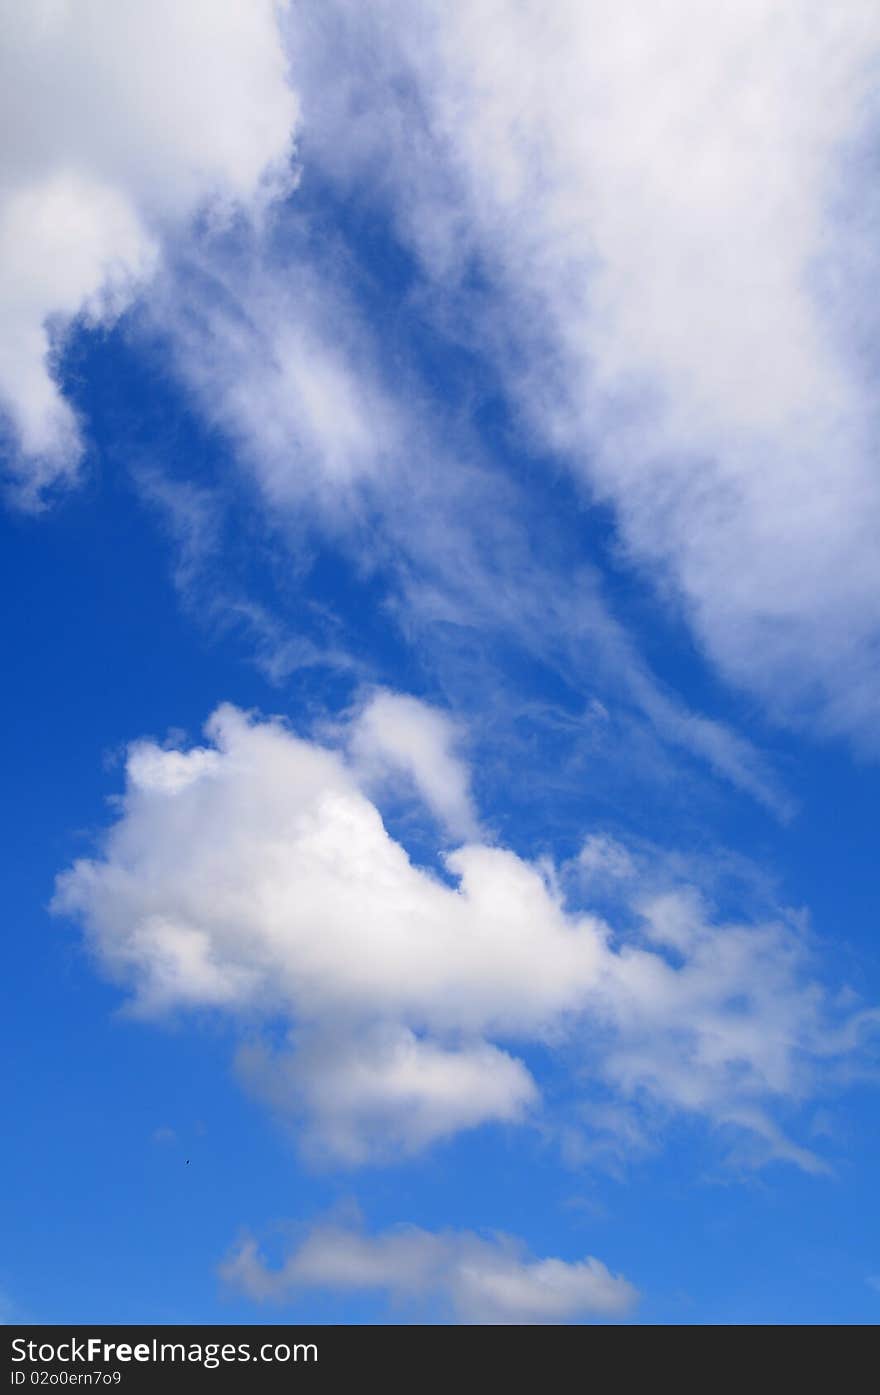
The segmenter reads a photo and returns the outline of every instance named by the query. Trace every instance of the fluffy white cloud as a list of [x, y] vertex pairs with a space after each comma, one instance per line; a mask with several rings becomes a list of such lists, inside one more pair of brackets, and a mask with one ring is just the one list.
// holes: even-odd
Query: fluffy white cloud
[[426, 804], [454, 838], [471, 839], [478, 835], [478, 824], [469, 790], [469, 770], [455, 752], [459, 733], [448, 716], [415, 699], [388, 691], [379, 691], [364, 705], [352, 727], [349, 749], [363, 781], [369, 787], [374, 781], [380, 786], [390, 776], [404, 776], [413, 782]]
[[407, 1027], [385, 1025], [353, 1034], [337, 1023], [334, 1030], [295, 1034], [289, 1050], [273, 1054], [261, 1046], [248, 1045], [237, 1054], [239, 1076], [281, 1116], [292, 1116], [303, 1125], [303, 1147], [314, 1160], [330, 1159], [352, 1165], [415, 1153], [437, 1141], [486, 1122], [521, 1123], [538, 1100], [538, 1090], [524, 1064], [486, 1042], [449, 1047], [418, 1037]]
[[487, 1240], [469, 1232], [430, 1232], [414, 1227], [398, 1227], [373, 1236], [352, 1225], [325, 1223], [311, 1229], [278, 1269], [268, 1268], [253, 1238], [245, 1237], [221, 1269], [225, 1280], [255, 1299], [283, 1301], [309, 1289], [383, 1291], [396, 1300], [411, 1303], [438, 1299], [461, 1322], [510, 1324], [523, 1323], [563, 1323], [592, 1317], [609, 1319], [626, 1316], [638, 1301], [638, 1292], [625, 1278], [611, 1274], [602, 1262], [592, 1257], [573, 1263], [554, 1258], [538, 1260], [525, 1255], [521, 1244], [507, 1235]]
[[206, 726], [211, 745], [184, 751], [139, 742], [129, 750], [127, 789], [99, 859], [80, 861], [60, 877], [54, 907], [82, 920], [101, 967], [134, 992], [134, 1009], [146, 1016], [194, 1006], [289, 1023], [289, 1042], [281, 1052], [244, 1051], [241, 1071], [276, 1107], [302, 1123], [307, 1147], [350, 1163], [421, 1147], [484, 1121], [519, 1121], [535, 1113], [539, 1092], [524, 1063], [509, 1053], [512, 1043], [546, 1045], [636, 1106], [645, 1099], [752, 1131], [771, 1153], [818, 1166], [811, 1155], [788, 1144], [768, 1113], [774, 1101], [800, 1102], [816, 1089], [827, 1060], [852, 1053], [876, 1014], [866, 1013], [841, 1026], [820, 986], [809, 979], [807, 949], [797, 923], [716, 924], [693, 889], [651, 890], [637, 882], [629, 887], [631, 931], [615, 934], [598, 915], [567, 908], [560, 887], [567, 875], [530, 864], [506, 849], [472, 842], [444, 857], [449, 880], [414, 863], [390, 836], [343, 753], [297, 737], [277, 721], [261, 721], [222, 706]]
[[10, 135], [0, 158], [0, 297], [5, 308], [0, 343], [0, 405], [7, 415], [17, 456], [21, 499], [35, 504], [44, 485], [75, 470], [81, 448], [77, 424], [53, 377], [52, 357], [59, 335], [76, 315], [92, 323], [114, 319], [155, 271], [164, 239], [201, 212], [216, 222], [238, 206], [253, 211], [283, 185], [297, 110], [278, 29], [279, 0], [103, 0], [34, 0], [26, 5], [4, 0], [1, 7], [4, 41], [0, 66], [4, 127]]
[[135, 285], [154, 270], [156, 247], [128, 200], [113, 189], [84, 175], [63, 171], [50, 175], [38, 184], [14, 189], [0, 199], [0, 291], [4, 307], [4, 327], [0, 342], [0, 389], [16, 430], [21, 451], [29, 458], [24, 495], [36, 498], [41, 487], [57, 475], [74, 469], [79, 452], [78, 431], [72, 410], [61, 397], [50, 373], [50, 315], [66, 319], [82, 311], [92, 318], [102, 318], [122, 308]]
[[[759, 693], [776, 714], [812, 720], [874, 742], [880, 701], [875, 659], [880, 633], [880, 566], [875, 542], [880, 518], [872, 363], [877, 356], [875, 202], [868, 152], [879, 122], [870, 80], [880, 47], [880, 21], [872, 0], [832, 8], [811, 0], [747, 0], [719, 11], [696, 0], [592, 0], [545, 6], [534, 0], [495, 0], [418, 6], [383, 0], [367, 9], [307, 4], [294, 15], [291, 44], [303, 91], [306, 154], [338, 178], [389, 198], [399, 227], [443, 292], [435, 301], [461, 332], [473, 316], [473, 345], [496, 356], [521, 417], [615, 505], [628, 552], [677, 594], [708, 651], [731, 678]], [[467, 284], [493, 290], [471, 304]]]
[[403, 848], [387, 835], [376, 807], [362, 794], [340, 754], [294, 737], [279, 724], [254, 722], [232, 707], [222, 707], [206, 727], [216, 748], [169, 752], [144, 742], [131, 749], [124, 817], [110, 833], [105, 862], [82, 862], [62, 880], [62, 904], [88, 914], [102, 958], [123, 977], [133, 976], [140, 1007], [149, 1012], [203, 995], [209, 1000], [295, 1006], [298, 1020], [319, 1022], [327, 1012], [363, 1019], [403, 1016], [421, 1028], [469, 1032], [489, 1025], [536, 1028], [548, 1017], [572, 1005], [596, 975], [605, 930], [591, 918], [570, 919], [550, 895], [540, 874], [509, 851], [478, 845], [461, 847], [446, 859], [460, 889], [411, 864]]

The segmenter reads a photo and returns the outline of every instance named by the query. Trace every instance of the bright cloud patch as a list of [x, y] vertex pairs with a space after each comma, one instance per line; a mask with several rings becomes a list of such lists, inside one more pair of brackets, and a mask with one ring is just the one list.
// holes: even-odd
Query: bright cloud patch
[[408, 1304], [439, 1300], [459, 1322], [500, 1323], [561, 1323], [590, 1317], [608, 1319], [626, 1316], [639, 1300], [637, 1290], [625, 1278], [613, 1275], [600, 1260], [591, 1257], [572, 1263], [553, 1258], [538, 1260], [528, 1257], [519, 1243], [506, 1235], [489, 1240], [468, 1232], [430, 1232], [414, 1227], [399, 1227], [373, 1236], [351, 1225], [319, 1224], [312, 1229], [278, 1269], [268, 1268], [252, 1238], [245, 1238], [221, 1269], [225, 1280], [257, 1300], [284, 1301], [312, 1289], [379, 1291]]
[[[100, 858], [80, 861], [60, 877], [54, 907], [82, 919], [101, 966], [133, 991], [135, 1010], [147, 1016], [187, 1007], [207, 1007], [288, 1024], [284, 1049], [247, 1048], [239, 1059], [240, 1071], [277, 1108], [300, 1122], [308, 1149], [350, 1163], [412, 1151], [481, 1122], [526, 1120], [540, 1106], [538, 1085], [516, 1052], [537, 1044], [557, 1051], [635, 1107], [647, 1100], [747, 1130], [773, 1154], [816, 1168], [819, 1160], [789, 1142], [773, 1119], [773, 1101], [804, 1101], [820, 1084], [824, 1062], [851, 1053], [874, 1014], [838, 1022], [821, 988], [808, 978], [808, 956], [796, 923], [717, 924], [692, 888], [650, 892], [636, 880], [629, 893], [635, 928], [618, 935], [597, 915], [569, 908], [561, 890], [569, 871], [536, 867], [506, 849], [471, 842], [445, 857], [452, 883], [413, 862], [391, 837], [343, 753], [296, 737], [279, 722], [260, 721], [223, 706], [207, 724], [210, 747], [181, 751], [138, 742], [129, 753], [127, 791]], [[421, 714], [429, 766], [436, 752], [429, 710]]]
[[221, 220], [235, 206], [253, 207], [285, 170], [297, 107], [288, 83], [276, 19], [283, 6], [272, 0], [158, 0], [146, 6], [131, 0], [37, 0], [26, 5], [4, 0], [2, 11], [4, 39], [0, 68], [6, 126], [16, 139], [5, 142], [0, 167], [0, 291], [5, 311], [0, 339], [0, 399], [18, 449], [21, 499], [35, 503], [43, 486], [74, 471], [81, 449], [77, 422], [53, 379], [52, 356], [60, 332], [78, 314], [91, 323], [113, 320], [155, 271], [163, 239], [201, 210]]
[[521, 1123], [538, 1100], [538, 1090], [524, 1064], [486, 1042], [448, 1047], [418, 1037], [407, 1027], [383, 1025], [352, 1037], [328, 1031], [302, 1035], [296, 1048], [276, 1055], [261, 1047], [246, 1046], [236, 1059], [241, 1078], [281, 1115], [297, 1113], [306, 1117], [305, 1145], [314, 1157], [328, 1157], [352, 1165], [415, 1153], [437, 1141], [486, 1122]]
[[447, 716], [414, 699], [399, 694], [383, 691], [374, 695], [361, 711], [352, 731], [349, 749], [367, 784], [400, 775], [412, 781], [426, 804], [454, 837], [471, 838], [477, 834], [478, 825], [469, 790], [469, 772], [455, 750], [457, 733], [454, 725]]
[[[880, 120], [872, 85], [880, 43], [878, 8], [869, 0], [839, 6], [750, 0], [719, 10], [694, 0], [572, 0], [549, 8], [532, 0], [495, 0], [418, 6], [386, 0], [364, 9], [309, 4], [293, 16], [292, 52], [303, 90], [306, 154], [348, 187], [372, 185], [387, 202], [404, 240], [416, 249], [442, 307], [454, 296], [456, 330], [472, 316], [472, 346], [493, 356], [521, 418], [615, 507], [630, 557], [671, 583], [707, 651], [735, 681], [757, 691], [777, 716], [806, 718], [875, 744], [880, 700], [875, 664], [880, 625], [879, 513], [874, 369], [879, 333], [872, 288], [877, 266], [872, 148]], [[495, 292], [470, 304], [471, 283]]]

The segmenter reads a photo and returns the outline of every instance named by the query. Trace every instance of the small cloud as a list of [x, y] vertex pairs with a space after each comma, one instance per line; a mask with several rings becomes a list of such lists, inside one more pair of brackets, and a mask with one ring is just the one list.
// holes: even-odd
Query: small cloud
[[396, 777], [409, 780], [423, 801], [453, 839], [471, 841], [480, 839], [479, 822], [470, 792], [470, 771], [458, 753], [464, 734], [449, 715], [413, 697], [380, 689], [373, 694], [357, 716], [349, 735], [349, 753], [355, 769], [367, 789], [379, 787]]
[[603, 1221], [608, 1219], [610, 1214], [607, 1206], [597, 1198], [583, 1195], [574, 1195], [564, 1199], [560, 1204], [563, 1209], [577, 1214], [582, 1220], [582, 1224], [591, 1221]]
[[590, 1255], [573, 1263], [556, 1258], [537, 1259], [527, 1254], [519, 1239], [497, 1234], [488, 1239], [468, 1231], [431, 1232], [412, 1226], [398, 1226], [372, 1236], [359, 1225], [329, 1221], [312, 1227], [277, 1269], [267, 1266], [253, 1237], [244, 1236], [221, 1269], [222, 1278], [256, 1301], [282, 1301], [310, 1289], [383, 1292], [393, 1299], [437, 1301], [461, 1322], [514, 1324], [561, 1323], [596, 1318], [608, 1320], [626, 1317], [639, 1301], [638, 1290], [622, 1276], [612, 1274], [602, 1262]]
[[605, 834], [591, 834], [585, 841], [577, 860], [579, 868], [585, 879], [604, 881], [630, 881], [635, 875], [635, 865], [627, 849], [613, 837]]

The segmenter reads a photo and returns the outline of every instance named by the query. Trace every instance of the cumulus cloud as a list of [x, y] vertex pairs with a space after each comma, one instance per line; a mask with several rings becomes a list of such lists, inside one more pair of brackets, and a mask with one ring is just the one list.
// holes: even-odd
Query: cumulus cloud
[[220, 1270], [227, 1282], [258, 1301], [288, 1301], [311, 1289], [384, 1292], [398, 1302], [418, 1303], [437, 1299], [458, 1321], [489, 1324], [562, 1323], [594, 1318], [612, 1319], [626, 1316], [637, 1304], [639, 1293], [624, 1277], [613, 1275], [601, 1261], [592, 1257], [571, 1263], [556, 1258], [534, 1259], [526, 1254], [521, 1243], [506, 1235], [487, 1239], [469, 1232], [434, 1232], [403, 1225], [372, 1236], [357, 1226], [325, 1223], [314, 1226], [276, 1270], [267, 1265], [252, 1237], [244, 1237]]
[[[280, 722], [259, 720], [226, 705], [207, 724], [208, 745], [181, 751], [139, 741], [129, 750], [126, 791], [99, 858], [80, 860], [59, 878], [54, 907], [81, 920], [100, 966], [133, 993], [133, 1009], [146, 1017], [193, 1007], [227, 1012], [243, 1024], [285, 1022], [288, 1038], [282, 1049], [245, 1048], [238, 1063], [244, 1076], [280, 1111], [299, 1123], [306, 1148], [348, 1164], [410, 1152], [481, 1122], [517, 1122], [536, 1116], [539, 1087], [518, 1053], [536, 1044], [560, 1052], [560, 1061], [638, 1107], [643, 1100], [746, 1130], [764, 1142], [766, 1155], [795, 1156], [773, 1118], [774, 1103], [797, 1104], [816, 1092], [829, 1061], [854, 1054], [876, 1013], [841, 1019], [810, 971], [809, 949], [797, 920], [780, 918], [754, 924], [717, 923], [694, 888], [630, 885], [629, 918], [617, 932], [602, 917], [564, 901], [565, 870], [531, 864], [505, 848], [473, 842], [445, 854], [445, 876], [414, 864], [386, 829], [343, 752], [296, 736]], [[812, 1155], [801, 1149], [796, 1160], [812, 1167]]]
[[880, 584], [875, 541], [880, 515], [872, 364], [878, 339], [875, 300], [877, 204], [868, 170], [879, 118], [870, 83], [880, 44], [876, 5], [864, 0], [843, 7], [750, 0], [719, 12], [693, 0], [592, 0], [546, 7], [530, 0], [479, 0], [471, 5], [384, 2], [366, 9], [306, 4], [293, 17], [291, 52], [303, 93], [307, 156], [344, 184], [384, 200], [434, 288], [437, 317], [492, 356], [521, 420], [615, 507], [626, 552], [677, 597], [706, 650], [731, 679], [759, 694], [775, 714], [875, 742], [880, 691], [876, 679]]
[[415, 1154], [438, 1141], [487, 1122], [522, 1123], [538, 1100], [538, 1088], [523, 1063], [486, 1042], [449, 1047], [417, 1036], [407, 1027], [384, 1025], [354, 1034], [339, 1029], [297, 1034], [286, 1051], [273, 1053], [262, 1046], [247, 1045], [237, 1054], [239, 1076], [282, 1117], [293, 1117], [303, 1130], [302, 1140], [305, 1151], [316, 1161], [331, 1160], [351, 1165]]
[[0, 69], [5, 126], [15, 137], [5, 142], [0, 171], [0, 289], [5, 311], [0, 347], [0, 406], [6, 414], [21, 501], [35, 505], [44, 486], [74, 473], [82, 449], [77, 419], [57, 384], [53, 362], [65, 330], [75, 316], [91, 324], [113, 321], [157, 270], [164, 240], [187, 227], [197, 213], [220, 222], [236, 207], [252, 212], [284, 186], [298, 104], [290, 87], [277, 21], [284, 5], [273, 0], [159, 0], [147, 6], [128, 0], [38, 0], [26, 6], [3, 0], [4, 43]]
[[448, 715], [410, 697], [388, 691], [379, 691], [363, 706], [351, 730], [349, 749], [365, 784], [381, 783], [389, 777], [403, 776], [412, 781], [427, 805], [452, 836], [467, 840], [477, 836], [478, 824], [469, 789], [469, 771], [455, 751], [460, 734]]

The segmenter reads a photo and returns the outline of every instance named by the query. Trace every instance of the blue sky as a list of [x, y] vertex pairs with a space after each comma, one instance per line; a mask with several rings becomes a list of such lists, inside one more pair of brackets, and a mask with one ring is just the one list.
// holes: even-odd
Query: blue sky
[[880, 963], [876, 945], [880, 578], [877, 573], [875, 196], [866, 177], [877, 127], [869, 64], [880, 43], [875, 9], [743, 4], [725, 21], [691, 1], [571, 4], [297, 3], [132, 4], [3, 5], [10, 118], [0, 186], [0, 408], [3, 414], [7, 959], [2, 1032], [8, 1067], [0, 1310], [6, 1321], [876, 1322], [880, 1300], [880, 1229], [876, 1217]]

